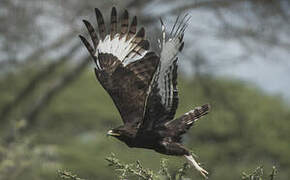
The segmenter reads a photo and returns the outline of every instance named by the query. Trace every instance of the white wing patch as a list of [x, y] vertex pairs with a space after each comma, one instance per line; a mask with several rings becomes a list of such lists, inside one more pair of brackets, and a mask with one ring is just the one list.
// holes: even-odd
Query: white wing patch
[[124, 66], [128, 65], [130, 63], [143, 58], [148, 51], [146, 50], [140, 51], [137, 49], [136, 51], [138, 52], [134, 52], [133, 53], [134, 49], [139, 45], [133, 42], [133, 41], [135, 37], [136, 36], [134, 36], [126, 41], [126, 36], [123, 36], [120, 40], [120, 34], [116, 34], [112, 40], [109, 35], [107, 35], [104, 40], [100, 40], [98, 45], [97, 48], [98, 50], [95, 55], [96, 56], [98, 57], [98, 53], [106, 53], [111, 54], [115, 56], [122, 62]]
[[[93, 43], [93, 48], [91, 45], [81, 34], [80, 36], [81, 40], [87, 48], [94, 60], [97, 65], [96, 69], [102, 69], [101, 64], [98, 58], [100, 53], [105, 54], [110, 54], [114, 56], [125, 66], [132, 62], [136, 61], [143, 58], [149, 50], [150, 45], [148, 40], [145, 40], [145, 29], [142, 27], [137, 33], [137, 18], [138, 17], [134, 16], [129, 26], [129, 15], [127, 10], [125, 10], [121, 18], [121, 20], [118, 24], [118, 20], [116, 9], [117, 8], [113, 7], [111, 13], [111, 17], [110, 30], [107, 34], [105, 23], [102, 14], [98, 8], [95, 9], [99, 32], [97, 33], [91, 23], [86, 20], [83, 21], [88, 30], [88, 31]], [[117, 30], [119, 25], [119, 31]]]

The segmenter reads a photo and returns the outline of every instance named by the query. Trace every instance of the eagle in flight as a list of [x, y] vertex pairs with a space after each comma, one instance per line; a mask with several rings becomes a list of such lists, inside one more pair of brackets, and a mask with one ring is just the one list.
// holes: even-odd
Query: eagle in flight
[[190, 18], [187, 14], [182, 18], [177, 18], [169, 34], [166, 33], [164, 24], [161, 19], [161, 39], [159, 43], [161, 50], [160, 55], [154, 52], [149, 50], [149, 41], [145, 39], [145, 31], [143, 27], [137, 31], [137, 20], [136, 15], [129, 25], [129, 15], [126, 9], [118, 22], [116, 7], [112, 7], [109, 31], [105, 25], [103, 17], [99, 9], [95, 9], [96, 16], [98, 27], [98, 34], [89, 21], [83, 20], [88, 31], [92, 41], [92, 45], [80, 34], [80, 38], [95, 62], [95, 74], [99, 82], [112, 98], [120, 114], [124, 124], [118, 127], [108, 131], [108, 135], [115, 137], [126, 144], [130, 147], [151, 149], [166, 155], [184, 156], [202, 175], [206, 177], [208, 172], [199, 165], [193, 157], [190, 151], [182, 145], [182, 135], [188, 131], [195, 121], [209, 112], [210, 106], [207, 104], [196, 108], [175, 119], [174, 118], [178, 104], [177, 75], [178, 59], [177, 55], [183, 48], [184, 44], [183, 37]]

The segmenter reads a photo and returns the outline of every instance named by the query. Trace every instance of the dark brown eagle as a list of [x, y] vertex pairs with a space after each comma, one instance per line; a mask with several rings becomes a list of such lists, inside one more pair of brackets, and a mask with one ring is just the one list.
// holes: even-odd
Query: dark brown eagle
[[197, 119], [207, 114], [210, 108], [208, 104], [196, 108], [175, 119], [174, 118], [178, 104], [177, 75], [177, 55], [182, 49], [184, 44], [183, 38], [186, 27], [190, 18], [187, 14], [182, 18], [177, 18], [167, 38], [166, 36], [165, 27], [161, 19], [161, 32], [162, 36], [159, 42], [161, 50], [159, 56], [154, 52], [149, 50], [149, 41], [145, 39], [145, 31], [143, 27], [137, 31], [137, 19], [135, 15], [129, 26], [129, 15], [127, 9], [124, 12], [118, 24], [116, 8], [113, 7], [111, 13], [111, 20], [108, 32], [102, 15], [98, 8], [95, 9], [99, 32], [97, 33], [89, 21], [83, 20], [91, 38], [93, 46], [82, 36], [80, 35], [82, 41], [88, 50], [96, 65], [95, 72], [97, 78], [105, 90], [109, 93], [121, 115], [124, 125], [108, 131], [107, 134], [115, 137], [126, 144], [130, 147], [151, 149], [163, 154], [179, 156], [184, 156], [205, 178], [208, 173], [195, 160], [188, 149], [182, 145], [182, 135], [187, 132]]

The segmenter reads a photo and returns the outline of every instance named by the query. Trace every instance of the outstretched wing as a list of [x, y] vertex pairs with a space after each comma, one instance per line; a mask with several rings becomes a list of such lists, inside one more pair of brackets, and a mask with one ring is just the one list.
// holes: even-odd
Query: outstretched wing
[[177, 55], [182, 49], [184, 44], [183, 39], [185, 29], [186, 29], [189, 18], [188, 19], [187, 14], [181, 21], [177, 20], [180, 18], [177, 18], [175, 23], [172, 29], [168, 40], [166, 40], [165, 33], [165, 28], [163, 23], [161, 19], [162, 31], [161, 54], [159, 67], [154, 76], [153, 82], [151, 86], [151, 91], [147, 101], [145, 114], [144, 118], [145, 118], [142, 128], [151, 129], [157, 125], [162, 124], [174, 118], [178, 104], [177, 76], [177, 62], [178, 60]]
[[106, 34], [106, 29], [102, 15], [99, 9], [95, 9], [99, 30], [98, 35], [92, 25], [86, 20], [83, 21], [87, 28], [93, 43], [93, 48], [90, 44], [84, 37], [80, 35], [81, 40], [87, 48], [94, 60], [96, 65], [95, 72], [97, 78], [106, 91], [109, 93], [119, 111], [124, 123], [128, 125], [138, 125], [143, 119], [145, 104], [146, 99], [148, 95], [148, 89], [152, 79], [153, 75], [157, 68], [159, 63], [159, 57], [152, 52], [148, 52], [149, 46], [149, 42], [144, 39], [145, 35], [145, 31], [142, 27], [137, 33], [137, 19], [135, 15], [129, 27], [129, 15], [127, 9], [122, 16], [120, 24], [120, 30], [118, 30], [117, 14], [115, 6], [112, 9], [111, 16], [110, 33]]

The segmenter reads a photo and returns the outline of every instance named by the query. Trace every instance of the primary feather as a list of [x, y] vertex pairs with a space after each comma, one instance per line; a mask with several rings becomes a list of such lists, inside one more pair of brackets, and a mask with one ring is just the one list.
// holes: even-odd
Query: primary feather
[[117, 57], [121, 61], [124, 66], [128, 65], [130, 63], [142, 58], [148, 52], [149, 46], [149, 42], [146, 40], [144, 40], [145, 32], [144, 28], [141, 28], [137, 34], [136, 33], [137, 18], [134, 17], [129, 29], [129, 14], [127, 10], [125, 10], [122, 16], [120, 26], [120, 30], [117, 34], [117, 16], [116, 9], [113, 7], [111, 15], [111, 30], [110, 34], [104, 35], [105, 26], [103, 22], [103, 18], [99, 10], [96, 9], [97, 18], [99, 26], [99, 32], [100, 36], [104, 37], [100, 41], [97, 47], [98, 50], [95, 55], [96, 57], [100, 53], [104, 53], [111, 54]]

